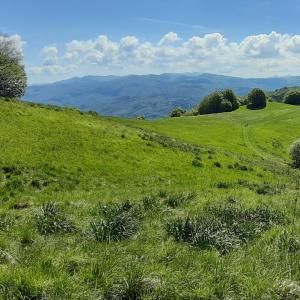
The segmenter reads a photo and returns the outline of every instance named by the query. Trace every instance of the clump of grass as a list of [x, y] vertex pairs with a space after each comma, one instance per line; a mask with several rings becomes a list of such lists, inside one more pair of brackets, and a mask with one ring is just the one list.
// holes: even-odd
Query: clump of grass
[[143, 206], [145, 210], [155, 210], [159, 208], [160, 204], [159, 199], [158, 197], [154, 195], [149, 195], [151, 196], [146, 196], [142, 198]]
[[251, 168], [245, 165], [242, 165], [237, 162], [236, 162], [232, 165], [233, 164], [228, 165], [229, 170], [230, 169], [234, 169], [244, 171], [253, 171], [253, 168]]
[[192, 160], [192, 165], [196, 167], [203, 167], [204, 165], [200, 156], [198, 155], [196, 156], [195, 157], [193, 161]]
[[5, 231], [3, 232], [9, 231], [9, 230], [14, 224], [14, 219], [10, 216], [4, 213], [3, 213], [1, 214], [0, 215], [0, 231]]
[[133, 300], [137, 300], [144, 299], [144, 297], [152, 292], [155, 288], [155, 282], [149, 278], [145, 278], [143, 272], [134, 268], [130, 268], [132, 269], [126, 273], [124, 278], [120, 280], [113, 286], [109, 288], [105, 291], [104, 298], [107, 299], [116, 299]]
[[188, 202], [194, 200], [197, 196], [198, 195], [194, 192], [187, 192], [183, 193], [176, 193], [168, 195], [165, 201], [166, 205], [172, 208], [175, 208]]
[[0, 282], [0, 293], [1, 299], [10, 299], [15, 300], [13, 299], [28, 300], [39, 300], [48, 299], [46, 295], [42, 292], [40, 288], [33, 286], [33, 284], [26, 280], [22, 279], [20, 280], [7, 280], [4, 282]]
[[158, 193], [158, 197], [162, 198], [166, 198], [168, 194], [167, 191], [164, 190], [160, 190]]
[[184, 219], [180, 218], [170, 221], [166, 225], [166, 230], [169, 235], [174, 237], [176, 241], [182, 241], [192, 245], [201, 249], [217, 249], [221, 254], [225, 254], [233, 249], [237, 248], [246, 243], [259, 236], [265, 231], [269, 229], [274, 225], [283, 223], [284, 219], [283, 215], [266, 207], [260, 207], [253, 209], [244, 210], [230, 205], [225, 207], [219, 206], [208, 206], [201, 215], [194, 217], [188, 217]]
[[126, 201], [119, 204], [113, 205], [109, 205], [101, 206], [99, 212], [102, 217], [100, 220], [94, 221], [90, 223], [89, 231], [93, 237], [96, 241], [107, 242], [113, 242], [122, 240], [130, 237], [137, 231], [139, 223], [139, 219], [140, 215], [137, 207], [132, 204], [128, 201]]
[[291, 253], [295, 253], [300, 250], [300, 241], [296, 235], [286, 230], [284, 230], [284, 231], [280, 233], [277, 240], [279, 249], [285, 252]]
[[218, 168], [222, 168], [222, 166], [220, 162], [214, 162], [214, 164], [213, 165]]
[[46, 203], [42, 205], [39, 212], [36, 216], [36, 222], [37, 228], [39, 232], [40, 233], [44, 235], [52, 234], [60, 232], [66, 233], [74, 231], [75, 229], [74, 225], [68, 220], [64, 214], [58, 207], [55, 203], [49, 202], [51, 203]]
[[222, 189], [227, 189], [231, 187], [231, 184], [227, 182], [218, 182], [216, 185], [217, 188]]

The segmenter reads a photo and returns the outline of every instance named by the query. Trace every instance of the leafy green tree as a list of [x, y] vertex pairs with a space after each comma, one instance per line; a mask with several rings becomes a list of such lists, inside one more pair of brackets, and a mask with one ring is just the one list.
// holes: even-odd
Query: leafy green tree
[[185, 110], [181, 108], [176, 108], [172, 110], [169, 115], [171, 117], [179, 117], [185, 114], [186, 110]]
[[266, 107], [266, 99], [267, 101], [266, 95], [263, 90], [262, 90], [258, 88], [254, 88], [248, 95], [248, 108], [253, 109], [261, 109]]
[[220, 104], [219, 107], [219, 112], [231, 112], [233, 110], [232, 107], [232, 103], [229, 101], [225, 99], [223, 99]]
[[291, 91], [286, 94], [284, 98], [284, 102], [288, 104], [295, 105], [300, 105], [300, 91], [294, 90], [295, 91]]
[[298, 168], [300, 167], [300, 139], [299, 139], [292, 144], [290, 148], [290, 154], [291, 158], [293, 161], [294, 166]]
[[239, 108], [239, 102], [237, 97], [231, 89], [227, 89], [222, 92], [224, 98], [231, 103], [232, 108], [231, 110], [233, 111]]
[[198, 113], [201, 114], [208, 114], [215, 113], [230, 112], [237, 109], [239, 107], [239, 103], [237, 98], [233, 91], [231, 90], [226, 90], [222, 92], [215, 92], [205, 97], [198, 107]]
[[219, 110], [223, 97], [221, 92], [215, 92], [205, 97], [201, 103], [199, 104], [198, 109], [199, 114], [208, 114], [221, 112]]
[[0, 36], [0, 97], [18, 98], [24, 95], [27, 85], [27, 79], [24, 67], [21, 62], [22, 60], [22, 56], [20, 52], [16, 48], [14, 44], [5, 36]]

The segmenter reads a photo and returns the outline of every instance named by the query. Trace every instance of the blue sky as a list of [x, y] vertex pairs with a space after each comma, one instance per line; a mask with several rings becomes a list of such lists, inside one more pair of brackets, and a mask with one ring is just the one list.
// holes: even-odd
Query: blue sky
[[[74, 76], [81, 76], [89, 74], [105, 75], [110, 74], [180, 72], [207, 72], [243, 76], [259, 76], [300, 75], [300, 64], [298, 60], [298, 37], [300, 25], [300, 1], [292, 0], [279, 1], [255, 0], [251, 1], [223, 0], [151, 0], [112, 0], [108, 1], [98, 0], [53, 0], [49, 1], [35, 0], [1, 0], [0, 21], [0, 30], [10, 35], [17, 35], [25, 42], [22, 46], [24, 55], [24, 62], [28, 71], [30, 82], [42, 82], [53, 81]], [[283, 57], [281, 65], [278, 66], [279, 57]], [[282, 44], [291, 44], [289, 50]], [[78, 43], [70, 44], [73, 40]], [[284, 60], [286, 67], [282, 65]]]

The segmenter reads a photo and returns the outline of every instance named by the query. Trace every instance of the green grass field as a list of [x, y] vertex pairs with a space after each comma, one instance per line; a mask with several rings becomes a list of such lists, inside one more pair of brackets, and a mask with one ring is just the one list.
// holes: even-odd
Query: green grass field
[[151, 121], [100, 117], [75, 110], [2, 100], [0, 106], [0, 299], [300, 299], [300, 245], [299, 241], [300, 217], [299, 204], [295, 200], [299, 195], [299, 172], [291, 168], [288, 153], [289, 145], [300, 136], [300, 108], [271, 102], [265, 110], [250, 111], [243, 107], [234, 112], [215, 115], [162, 119]]

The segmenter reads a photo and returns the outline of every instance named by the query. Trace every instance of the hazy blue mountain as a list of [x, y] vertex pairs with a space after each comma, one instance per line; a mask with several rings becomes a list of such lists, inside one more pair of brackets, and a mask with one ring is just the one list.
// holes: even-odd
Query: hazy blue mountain
[[88, 76], [80, 78], [74, 78], [50, 84], [34, 85], [28, 87], [24, 100], [48, 104], [77, 107], [83, 110], [93, 110], [105, 115], [112, 115], [126, 117], [132, 117], [143, 115], [148, 118], [153, 118], [165, 116], [174, 108], [178, 106], [185, 108], [190, 108], [200, 101], [207, 94], [215, 90], [229, 88], [233, 89], [238, 95], [245, 95], [251, 88], [258, 87], [268, 91], [288, 86], [300, 86], [300, 77], [264, 78], [242, 78], [210, 74], [187, 73], [179, 74], [150, 75], [106, 76]]

